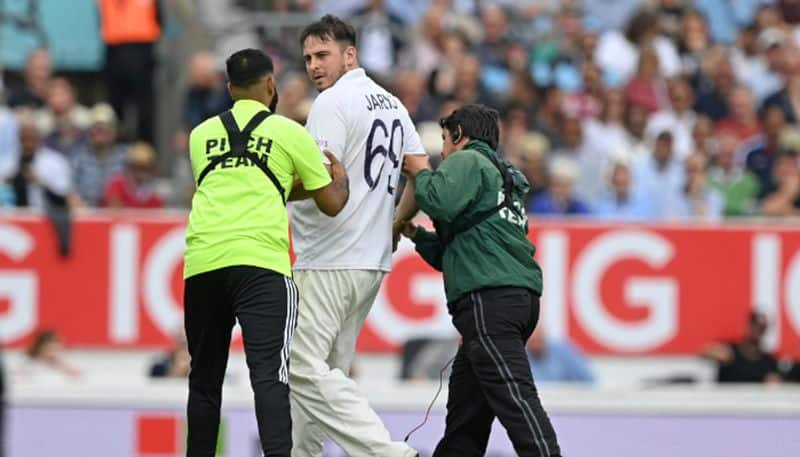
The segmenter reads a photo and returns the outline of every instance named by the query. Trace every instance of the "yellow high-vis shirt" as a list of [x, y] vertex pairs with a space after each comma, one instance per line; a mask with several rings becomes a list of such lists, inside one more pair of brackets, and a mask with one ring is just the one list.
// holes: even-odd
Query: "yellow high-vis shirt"
[[[186, 248], [184, 258], [184, 278], [229, 266], [244, 265], [262, 267], [291, 277], [288, 212], [284, 202], [292, 188], [294, 177], [298, 175], [306, 190], [317, 190], [329, 184], [331, 179], [324, 165], [319, 147], [303, 126], [281, 115], [270, 115], [254, 129], [247, 143], [247, 150], [257, 155], [277, 179], [285, 191], [285, 197], [260, 167], [247, 157], [229, 157], [219, 163], [204, 176], [193, 197], [186, 235]], [[190, 135], [190, 156], [195, 182], [212, 159], [229, 151], [232, 143], [219, 115], [208, 119], [193, 129]], [[266, 106], [254, 100], [240, 100], [233, 105], [232, 113], [239, 130], [243, 129], [258, 112], [267, 110]]]

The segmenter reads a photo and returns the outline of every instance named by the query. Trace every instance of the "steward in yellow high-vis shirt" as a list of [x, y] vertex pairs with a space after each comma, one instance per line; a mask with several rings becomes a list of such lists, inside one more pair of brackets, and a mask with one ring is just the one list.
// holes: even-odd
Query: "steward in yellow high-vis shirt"
[[214, 456], [219, 428], [222, 385], [227, 363], [232, 328], [236, 319], [240, 323], [255, 400], [255, 407], [262, 448], [266, 455], [289, 457], [292, 449], [288, 378], [289, 351], [297, 314], [297, 289], [291, 278], [287, 200], [297, 178], [308, 196], [312, 197], [321, 211], [331, 216], [337, 215], [349, 197], [348, 179], [342, 165], [329, 153], [330, 171], [324, 165], [317, 144], [301, 125], [273, 112], [277, 102], [272, 60], [260, 50], [246, 49], [233, 54], [227, 61], [228, 87], [235, 104], [231, 110], [206, 120], [192, 131], [190, 138], [190, 156], [197, 189], [193, 198], [186, 238], [184, 306], [186, 335], [191, 361], [189, 378], [187, 456]]

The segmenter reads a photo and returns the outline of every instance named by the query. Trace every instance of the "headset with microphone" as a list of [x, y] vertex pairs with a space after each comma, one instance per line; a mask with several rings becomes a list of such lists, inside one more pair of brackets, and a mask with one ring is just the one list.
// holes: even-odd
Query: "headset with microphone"
[[456, 144], [461, 140], [462, 136], [462, 129], [461, 125], [458, 125], [456, 129], [451, 131], [450, 132], [451, 142], [452, 144]]

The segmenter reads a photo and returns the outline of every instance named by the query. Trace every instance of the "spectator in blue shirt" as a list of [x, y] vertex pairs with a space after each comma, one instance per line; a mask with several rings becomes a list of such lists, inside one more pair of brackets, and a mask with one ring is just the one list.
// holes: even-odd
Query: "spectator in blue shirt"
[[654, 203], [643, 196], [633, 192], [631, 184], [631, 172], [628, 164], [624, 160], [620, 160], [611, 165], [610, 182], [611, 190], [606, 196], [597, 202], [593, 208], [593, 214], [599, 218], [612, 220], [629, 221], [641, 221], [656, 218], [656, 209]]
[[695, 153], [688, 157], [684, 164], [684, 171], [683, 185], [679, 191], [667, 195], [664, 216], [669, 220], [694, 221], [717, 221], [722, 217], [725, 203], [724, 196], [711, 184], [708, 174], [708, 161], [702, 153]]
[[633, 194], [640, 195], [648, 199], [655, 209], [655, 217], [662, 220], [667, 214], [668, 201], [671, 196], [680, 192], [684, 182], [684, 170], [680, 161], [674, 157], [672, 134], [667, 130], [658, 135], [651, 155], [638, 158], [632, 165], [633, 179]]
[[117, 142], [117, 120], [113, 108], [107, 104], [99, 104], [92, 108], [90, 126], [88, 134], [89, 140], [87, 145], [78, 152], [72, 160], [72, 165], [75, 187], [82, 206], [95, 207], [100, 206], [102, 196], [107, 185], [112, 176], [123, 171], [128, 147]]
[[757, 12], [760, 6], [765, 3], [763, 0], [739, 0], [735, 1], [723, 0], [697, 0], [695, 6], [706, 18], [710, 28], [710, 34], [714, 41], [728, 46], [734, 42], [740, 29], [754, 21]]
[[576, 197], [574, 191], [574, 185], [578, 176], [578, 169], [574, 161], [566, 157], [555, 157], [551, 163], [550, 168], [550, 177], [548, 189], [536, 195], [529, 201], [528, 208], [529, 212], [540, 215], [576, 215], [589, 214], [589, 209], [587, 205]]
[[528, 359], [535, 382], [570, 382], [595, 383], [595, 376], [586, 358], [568, 341], [558, 341], [548, 340], [545, 336], [541, 326], [539, 326], [527, 342]]

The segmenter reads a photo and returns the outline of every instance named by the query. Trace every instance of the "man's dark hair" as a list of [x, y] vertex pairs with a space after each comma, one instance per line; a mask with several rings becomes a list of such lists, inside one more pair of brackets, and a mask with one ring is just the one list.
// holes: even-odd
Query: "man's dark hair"
[[493, 149], [496, 150], [499, 144], [499, 115], [498, 111], [479, 104], [469, 104], [455, 110], [448, 116], [440, 120], [440, 126], [448, 130], [452, 136], [461, 128], [461, 135], [485, 142]]
[[238, 51], [230, 56], [226, 62], [226, 67], [228, 79], [231, 85], [238, 87], [245, 88], [250, 86], [257, 82], [267, 75], [273, 73], [274, 69], [272, 58], [260, 50], [251, 48]]
[[308, 37], [313, 36], [323, 41], [332, 40], [351, 46], [356, 46], [356, 32], [353, 26], [344, 21], [335, 15], [327, 14], [317, 21], [310, 24], [303, 29], [300, 36], [300, 45], [302, 46]]

